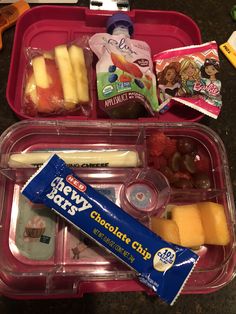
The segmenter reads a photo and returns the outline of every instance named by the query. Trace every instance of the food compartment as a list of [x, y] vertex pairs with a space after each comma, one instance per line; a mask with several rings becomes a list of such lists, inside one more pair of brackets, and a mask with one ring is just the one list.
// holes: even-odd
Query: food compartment
[[40, 263], [53, 264], [55, 259], [56, 253], [55, 246], [56, 248], [56, 241], [58, 234], [58, 217], [51, 211], [43, 205], [30, 203], [26, 198], [21, 195], [20, 191], [16, 186], [15, 191], [15, 196], [11, 212], [11, 216], [9, 236], [10, 250], [14, 257], [21, 262], [27, 264], [35, 263], [40, 264]]
[[172, 191], [172, 195], [178, 197], [184, 191], [180, 200], [184, 201], [184, 195], [193, 197], [197, 201], [202, 201], [207, 198], [211, 199], [215, 197], [222, 199], [220, 195], [225, 193], [227, 196], [228, 192], [226, 185], [228, 173], [227, 157], [224, 146], [218, 136], [207, 128], [205, 133], [203, 131], [205, 127], [203, 125], [201, 130], [196, 129], [195, 126], [188, 128], [185, 133], [182, 128], [174, 129], [175, 128], [161, 129], [155, 129], [150, 126], [146, 129], [147, 143], [147, 165], [161, 172], [168, 178]]
[[[143, 129], [138, 126], [131, 128], [127, 125], [114, 125], [108, 122], [104, 124], [81, 122], [78, 126], [77, 122], [40, 121], [32, 123], [28, 121], [22, 121], [19, 126], [13, 126], [1, 137], [5, 139], [1, 144], [1, 188], [1, 218], [0, 239], [3, 249], [0, 254], [1, 279], [3, 284], [3, 293], [13, 295], [52, 295], [56, 294], [77, 295], [81, 283], [86, 279], [93, 281], [97, 280], [130, 277], [135, 275], [109, 254], [89, 239], [63, 221], [50, 210], [39, 204], [32, 204], [21, 195], [20, 190], [25, 182], [33, 175], [39, 165], [43, 162], [39, 154], [46, 153], [70, 154], [79, 153], [85, 154], [97, 153], [89, 163], [85, 160], [83, 164], [71, 163], [71, 158], [68, 162], [81, 177], [90, 183], [99, 191], [120, 205], [120, 191], [127, 179], [135, 177], [145, 166], [145, 141]], [[110, 158], [109, 152], [122, 154], [117, 157], [120, 162], [117, 167], [113, 168], [108, 164], [114, 160], [114, 155]], [[13, 159], [12, 156], [31, 158], [33, 153], [37, 162], [28, 163]], [[135, 164], [128, 164], [127, 152], [135, 153]], [[100, 154], [106, 158], [109, 154], [108, 162], [101, 164], [96, 156]], [[83, 254], [79, 253], [83, 248]]]
[[[65, 223], [64, 226], [64, 232], [63, 236], [64, 240], [63, 259], [65, 267], [65, 271], [73, 273], [78, 266], [93, 265], [98, 267], [101, 265], [115, 265], [119, 266], [119, 263], [113, 255], [99, 246], [96, 242], [69, 224]], [[91, 169], [81, 171], [75, 171], [83, 180], [87, 182], [96, 190], [116, 204], [120, 207], [122, 195], [121, 190], [127, 180], [127, 176], [132, 177], [133, 170], [122, 171], [124, 169], [115, 169], [103, 170], [102, 175], [100, 169]]]
[[[189, 234], [190, 242], [196, 240], [195, 233], [200, 233], [197, 240], [201, 243], [194, 245], [186, 245], [197, 253], [200, 258], [194, 271], [187, 284], [190, 293], [195, 291], [202, 285], [204, 291], [210, 291], [217, 290], [216, 287], [224, 285], [228, 279], [228, 269], [234, 269], [235, 255], [234, 249], [235, 235], [234, 225], [235, 221], [234, 205], [230, 199], [231, 190], [228, 170], [226, 153], [223, 144], [216, 134], [208, 129], [203, 132], [204, 126], [197, 130], [195, 126], [185, 129], [170, 129], [156, 130], [150, 127], [146, 129], [148, 153], [148, 159], [147, 164], [165, 174], [169, 180], [171, 191], [170, 201], [161, 216], [164, 220], [158, 220], [159, 217], [150, 217], [150, 227], [153, 231], [158, 230], [159, 234], [169, 238], [168, 232], [172, 232], [170, 239], [177, 244], [185, 246], [183, 241], [186, 241], [185, 236], [178, 232], [185, 229]], [[186, 212], [181, 213], [177, 218], [172, 216], [175, 207], [185, 208]], [[200, 212], [200, 218], [193, 216]], [[199, 230], [200, 224], [203, 225], [203, 229]], [[190, 215], [185, 213], [190, 210]], [[201, 236], [206, 238], [201, 240]]]
[[[11, 134], [11, 142], [3, 145], [4, 150], [1, 156], [1, 167], [10, 174], [12, 173], [20, 179], [22, 173], [21, 169], [25, 167], [24, 174], [30, 173], [30, 168], [36, 168], [49, 158], [48, 157], [54, 153], [62, 154], [63, 157], [70, 166], [76, 168], [105, 168], [109, 167], [128, 168], [145, 167], [146, 162], [145, 151], [145, 142], [143, 130], [137, 126], [131, 129], [121, 125], [113, 128], [113, 124], [109, 122], [104, 123], [100, 122], [95, 122], [90, 125], [86, 122], [82, 122], [78, 125], [77, 123], [71, 123], [71, 128], [69, 121], [65, 124], [55, 121], [56, 122], [48, 121], [45, 125], [45, 121], [41, 124], [42, 130], [37, 129], [40, 125], [32, 126], [32, 130], [29, 131], [28, 122], [22, 122], [20, 130], [13, 130]], [[13, 169], [17, 169], [17, 171], [10, 171]]]
[[[33, 8], [22, 17], [17, 24], [11, 64], [7, 89], [7, 96], [8, 102], [12, 109], [21, 118], [26, 119], [33, 118], [28, 114], [22, 112], [22, 107], [24, 75], [27, 64], [26, 49], [32, 47], [41, 51], [51, 51], [56, 46], [83, 40], [84, 37], [90, 37], [96, 33], [102, 33], [106, 32], [106, 25], [108, 17], [113, 13], [109, 11], [91, 11], [85, 8], [75, 7], [44, 6]], [[137, 40], [146, 41], [150, 46], [152, 55], [167, 49], [197, 44], [201, 44], [201, 37], [200, 32], [196, 24], [188, 17], [178, 12], [134, 10], [128, 13], [134, 25], [134, 34], [132, 38]], [[94, 54], [93, 58], [92, 69], [90, 84], [90, 90], [92, 105], [92, 109], [90, 115], [77, 115], [72, 113], [48, 117], [51, 119], [75, 119], [79, 120], [88, 119], [108, 119], [107, 115], [99, 109], [98, 105], [95, 68], [97, 60]], [[172, 108], [164, 115], [153, 117], [139, 117], [151, 121], [181, 121], [185, 120], [196, 121], [202, 118], [202, 114], [190, 108], [176, 105]]]
[[[0, 235], [2, 244], [7, 252], [2, 253], [1, 261], [0, 265], [1, 269], [1, 278], [15, 296], [23, 293], [31, 296], [36, 294], [43, 296], [46, 294], [57, 295], [61, 293], [68, 296], [77, 295], [81, 284], [86, 280], [93, 282], [96, 280], [108, 280], [134, 278], [135, 274], [124, 265], [119, 262], [116, 258], [97, 244], [87, 236], [54, 214], [52, 211], [41, 204], [33, 204], [20, 194], [23, 182], [28, 179], [29, 172], [24, 168], [27, 172], [20, 180], [17, 176], [7, 177], [3, 168], [1, 176], [6, 183], [7, 189], [12, 192], [12, 202], [8, 203], [9, 208], [7, 212], [3, 214], [2, 218], [4, 222], [4, 226], [7, 226], [7, 231], [0, 230]], [[102, 194], [109, 198], [118, 205], [121, 205], [122, 194], [121, 189], [130, 179], [135, 178], [143, 170], [139, 169], [127, 169], [117, 168], [103, 169], [101, 174], [101, 169], [93, 169], [75, 169], [82, 179], [86, 181]], [[147, 217], [140, 221], [148, 227], [148, 221]], [[24, 289], [21, 291], [20, 285], [24, 285]], [[11, 172], [21, 171], [18, 169]], [[18, 182], [14, 181], [18, 178]]]
[[148, 166], [160, 171], [167, 177], [173, 189], [193, 189], [208, 190], [212, 188], [215, 189], [220, 188], [219, 180], [216, 177], [216, 172], [220, 173], [218, 155], [214, 148], [215, 147], [210, 147], [204, 138], [197, 138], [194, 136], [189, 135], [167, 134], [161, 131], [151, 131], [147, 140], [148, 154]]
[[109, 264], [109, 260], [113, 260], [114, 258], [113, 256], [100, 247], [92, 240], [85, 236], [79, 231], [69, 225], [65, 225], [64, 230], [65, 243], [64, 258], [65, 264], [67, 265], [66, 269], [70, 267], [67, 266], [74, 264], [76, 265], [81, 264], [97, 263], [100, 264]]
[[[22, 121], [9, 128], [1, 137], [1, 211], [0, 243], [3, 248], [0, 253], [1, 289], [5, 295], [32, 297], [37, 296], [78, 296], [87, 291], [109, 291], [112, 283], [114, 291], [144, 290], [145, 288], [136, 282], [135, 273], [85, 235], [40, 205], [31, 204], [20, 195], [20, 189], [42, 161], [35, 164], [11, 164], [12, 156], [19, 155], [36, 154], [36, 157], [43, 152], [72, 154], [76, 152], [88, 152], [129, 151], [136, 152], [140, 162], [137, 166], [101, 167], [93, 166], [81, 167], [72, 165], [77, 175], [132, 215], [135, 214], [123, 200], [127, 193], [135, 196], [133, 203], [137, 206], [142, 215], [135, 217], [152, 230], [151, 220], [162, 217], [170, 219], [170, 212], [174, 206], [183, 206], [206, 202], [223, 205], [229, 238], [226, 245], [203, 244], [193, 248], [200, 257], [198, 264], [183, 289], [183, 293], [204, 293], [215, 291], [229, 282], [235, 274], [235, 212], [226, 153], [222, 142], [216, 134], [208, 128], [194, 123], [138, 123], [86, 121], [42, 121]], [[187, 138], [194, 142], [197, 152], [201, 152], [207, 162], [208, 172], [211, 186], [206, 188], [175, 186], [154, 162], [152, 157], [169, 156], [166, 152], [156, 156], [150, 156], [150, 140], [156, 134], [164, 134], [166, 142], [174, 142], [172, 153], [176, 153], [177, 141]], [[150, 177], [150, 173], [165, 179], [167, 183], [168, 196], [158, 212], [142, 211], [148, 208], [146, 202], [150, 195], [156, 195], [155, 205], [160, 197], [158, 189], [156, 194], [148, 193], [156, 184]], [[160, 151], [161, 145], [156, 144], [156, 149]], [[149, 189], [143, 189], [144, 182]]]

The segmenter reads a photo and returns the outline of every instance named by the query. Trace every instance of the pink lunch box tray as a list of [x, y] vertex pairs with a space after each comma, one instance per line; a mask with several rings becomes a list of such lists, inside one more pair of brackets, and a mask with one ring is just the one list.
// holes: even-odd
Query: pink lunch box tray
[[[25, 13], [18, 21], [16, 28], [10, 69], [7, 88], [7, 99], [10, 106], [19, 118], [24, 119], [32, 118], [21, 113], [22, 88], [24, 72], [26, 64], [25, 49], [28, 47], [40, 48], [45, 50], [49, 50], [58, 45], [70, 42], [79, 37], [86, 35], [90, 36], [95, 33], [106, 32], [105, 27], [107, 19], [113, 13], [109, 11], [91, 11], [87, 8], [79, 7], [49, 6], [42, 6], [33, 8]], [[163, 50], [201, 43], [201, 34], [196, 24], [188, 17], [178, 12], [166, 11], [134, 10], [128, 13], [134, 23], [134, 33], [133, 38], [146, 41], [150, 46], [153, 55]], [[160, 117], [152, 118], [141, 118], [138, 120], [151, 121], [197, 121], [201, 119], [203, 115], [197, 111], [185, 106], [177, 105]], [[93, 109], [89, 119], [106, 119], [96, 106], [97, 102], [96, 79], [95, 71], [93, 71], [92, 96]], [[69, 116], [58, 117], [62, 119], [87, 119], [83, 116]], [[54, 116], [49, 119], [59, 119]]]
[[[235, 275], [236, 256], [235, 243], [235, 213], [233, 196], [226, 154], [223, 143], [215, 132], [206, 127], [196, 123], [132, 123], [128, 122], [116, 123], [105, 121], [70, 121], [29, 120], [16, 123], [3, 133], [0, 140], [0, 246], [0, 293], [10, 297], [19, 298], [35, 298], [78, 297], [88, 292], [123, 291], [149, 291], [135, 279], [135, 273], [122, 264], [118, 260], [88, 239], [70, 225], [46, 208], [36, 204], [32, 205], [20, 194], [20, 189], [27, 179], [35, 172], [35, 168], [22, 168], [9, 162], [16, 155], [23, 155], [27, 153], [54, 152], [67, 152], [85, 150], [108, 150], [113, 149], [136, 151], [140, 157], [141, 163], [138, 168], [76, 168], [77, 174], [119, 205], [120, 188], [125, 180], [131, 177], [133, 171], [138, 171], [147, 167], [153, 167], [152, 160], [149, 154], [149, 139], [157, 132], [162, 132], [171, 139], [187, 138], [193, 141], [198, 155], [207, 162], [211, 188], [207, 190], [189, 188], [184, 190], [171, 186], [172, 191], [168, 205], [184, 203], [188, 204], [201, 201], [211, 201], [224, 205], [230, 236], [230, 241], [226, 246], [212, 245], [202, 245], [198, 250], [200, 259], [194, 271], [187, 282], [182, 292], [188, 294], [213, 292], [221, 288], [231, 281]], [[150, 220], [141, 220], [145, 224], [150, 227]], [[169, 211], [167, 207], [165, 213]]]

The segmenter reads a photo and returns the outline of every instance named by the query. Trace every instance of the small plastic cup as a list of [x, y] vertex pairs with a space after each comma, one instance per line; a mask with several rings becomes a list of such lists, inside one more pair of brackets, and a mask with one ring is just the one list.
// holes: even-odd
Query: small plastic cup
[[161, 216], [161, 215], [165, 209], [165, 206], [168, 202], [170, 197], [171, 189], [168, 181], [166, 177], [160, 172], [156, 170], [147, 168], [140, 171], [134, 178], [128, 179], [122, 187], [120, 196], [121, 206], [125, 211], [134, 217], [138, 219], [142, 219], [148, 216], [156, 215]]

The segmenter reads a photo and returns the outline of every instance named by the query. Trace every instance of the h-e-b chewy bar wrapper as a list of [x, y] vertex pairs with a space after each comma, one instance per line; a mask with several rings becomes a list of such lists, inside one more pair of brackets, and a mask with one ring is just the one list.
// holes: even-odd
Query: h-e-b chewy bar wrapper
[[35, 203], [43, 203], [96, 241], [137, 272], [137, 276], [140, 281], [152, 289], [166, 302], [173, 304], [195, 266], [199, 256], [190, 250], [164, 241], [150, 230], [109, 200], [80, 179], [55, 153], [33, 176], [23, 187], [22, 192], [28, 199]]

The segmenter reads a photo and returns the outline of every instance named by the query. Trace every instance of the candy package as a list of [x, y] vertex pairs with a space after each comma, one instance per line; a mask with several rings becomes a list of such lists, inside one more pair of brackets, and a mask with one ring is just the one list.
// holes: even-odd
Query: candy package
[[156, 80], [153, 71], [153, 64], [151, 56], [151, 51], [149, 46], [146, 42], [132, 39], [130, 37], [133, 32], [133, 25], [131, 20], [128, 15], [121, 13], [116, 13], [108, 20], [107, 27], [108, 33], [100, 33], [96, 34], [90, 38], [89, 43], [92, 50], [99, 59], [96, 66], [98, 100], [100, 109], [112, 118], [129, 118], [134, 119], [149, 115], [153, 115], [157, 112], [158, 104], [156, 89]]
[[22, 109], [23, 113], [32, 117], [39, 116], [64, 115], [70, 114], [90, 116], [92, 106], [89, 83], [90, 79], [91, 64], [92, 58], [90, 50], [86, 46], [86, 42], [84, 38], [80, 43], [75, 42], [69, 45], [64, 44], [56, 46], [51, 51], [44, 51], [34, 48], [28, 48], [26, 51], [28, 62], [25, 72], [23, 91]]
[[220, 92], [221, 88], [221, 82], [219, 79], [219, 74], [220, 70], [217, 46], [216, 42], [212, 41], [201, 45], [192, 46], [167, 50], [157, 54], [154, 57], [155, 66], [158, 84], [158, 93], [161, 103], [158, 112], [163, 113], [170, 109], [176, 102], [188, 106], [216, 119], [219, 115], [222, 104], [221, 96]]

